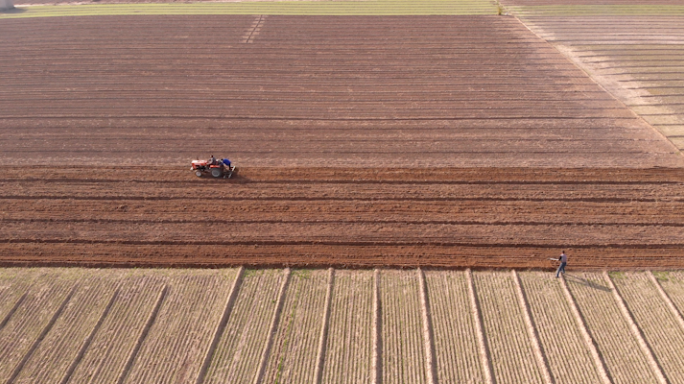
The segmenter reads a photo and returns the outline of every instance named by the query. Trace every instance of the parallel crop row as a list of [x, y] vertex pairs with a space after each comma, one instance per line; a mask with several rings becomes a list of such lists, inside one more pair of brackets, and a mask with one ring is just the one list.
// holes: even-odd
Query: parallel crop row
[[148, 272], [142, 273], [131, 272], [125, 271], [107, 271], [107, 277], [118, 285], [118, 293], [110, 310], [99, 330], [95, 335], [70, 379], [69, 384], [83, 383], [100, 384], [116, 383], [122, 376], [127, 362], [148, 320], [153, 313], [164, 287], [163, 277], [158, 274]]
[[344, 270], [335, 272], [335, 276], [332, 299], [324, 369], [322, 382], [328, 384], [347, 383], [370, 384], [371, 374], [372, 343], [373, 301], [374, 277], [372, 271], [353, 271]]
[[676, 317], [669, 309], [658, 292], [657, 288], [645, 273], [628, 273], [626, 274], [615, 274], [611, 277], [614, 284], [622, 296], [634, 319], [641, 330], [646, 341], [652, 350], [664, 374], [671, 383], [684, 383], [684, 356], [682, 352], [684, 348], [684, 333]]
[[268, 383], [283, 382], [302, 383], [313, 382], [317, 356], [317, 351], [325, 305], [328, 277], [327, 270], [299, 270], [293, 272], [285, 300], [277, 331], [273, 336], [273, 343], [264, 373], [263, 382]]
[[594, 273], [575, 273], [567, 278], [567, 284], [582, 314], [604, 360], [608, 371], [615, 383], [655, 383], [656, 379], [649, 364], [631, 330], [614, 297], [612, 290], [602, 274]]
[[525, 325], [515, 289], [514, 282], [509, 272], [484, 272], [474, 274], [474, 284], [482, 312], [483, 327], [491, 355], [491, 362], [496, 382], [513, 383], [542, 383], [542, 375], [533, 354], [533, 348]]
[[519, 274], [522, 285], [534, 320], [541, 344], [547, 358], [553, 379], [558, 383], [594, 384], [602, 382], [596, 368], [596, 363], [589, 352], [580, 332], [568, 302], [557, 279], [550, 273], [528, 272]]
[[79, 354], [83, 348], [87, 348], [91, 335], [102, 318], [106, 316], [116, 297], [116, 290], [112, 280], [104, 278], [100, 275], [81, 278], [68, 304], [54, 323], [49, 331], [37, 346], [13, 382], [31, 384], [43, 383], [47, 384], [60, 383], [69, 378], [73, 364], [77, 363]]
[[231, 270], [216, 272], [207, 270], [188, 273], [181, 271], [169, 271], [167, 278], [168, 293], [154, 323], [142, 345], [129, 373], [127, 373], [124, 383], [159, 382], [190, 382], [195, 380], [204, 359], [207, 347], [211, 342], [213, 332], [221, 317], [232, 284], [236, 276], [235, 270]]
[[0, 269], [0, 331], [4, 326], [14, 313], [28, 296], [27, 293], [33, 279], [33, 273], [29, 273], [29, 270], [23, 269]]
[[680, 313], [684, 313], [684, 272], [680, 271], [674, 272], [653, 272], [658, 282], [662, 286], [666, 293]]
[[[147, 270], [16, 269], [0, 271], [0, 299], [6, 300], [0, 310], [0, 371], [0, 383], [108, 384], [113, 383], [319, 383], [427, 383], [434, 372], [434, 383], [542, 383], [568, 384], [683, 383], [681, 351], [684, 347], [684, 274], [680, 273], [614, 273], [608, 281], [603, 274], [569, 272], [563, 280], [542, 272], [485, 272], [390, 270], [373, 271], [283, 270], [245, 270], [237, 281], [237, 270]], [[422, 299], [421, 276], [425, 276], [426, 300]], [[543, 379], [547, 371], [552, 380]]]
[[74, 291], [77, 280], [66, 277], [61, 273], [49, 270], [38, 270], [33, 277], [34, 285], [29, 289], [26, 297], [0, 331], [0, 380], [4, 382], [14, 378], [21, 373], [21, 369], [37, 346], [39, 337], [44, 337], [67, 305]]
[[380, 275], [380, 303], [382, 323], [382, 383], [419, 383], [426, 382], [424, 343], [422, 330], [421, 307], [418, 278], [415, 273], [390, 270], [383, 270]]
[[429, 296], [435, 344], [438, 382], [455, 383], [483, 382], [482, 366], [478, 355], [477, 342], [477, 337], [474, 332], [473, 316], [468, 298], [468, 288], [466, 279], [463, 272], [443, 271], [426, 271], [425, 273]]
[[248, 270], [245, 274], [240, 285], [237, 299], [232, 309], [228, 322], [218, 343], [206, 378], [204, 383], [240, 383], [249, 384], [253, 383], [257, 372], [262, 354], [269, 337], [269, 328], [279, 299], [278, 295], [287, 275], [281, 270]]

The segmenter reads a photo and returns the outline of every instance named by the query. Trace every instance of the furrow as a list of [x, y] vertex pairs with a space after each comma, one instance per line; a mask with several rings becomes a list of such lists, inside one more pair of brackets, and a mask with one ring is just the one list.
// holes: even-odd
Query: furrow
[[531, 343], [534, 355], [545, 382], [549, 384], [553, 384], [555, 383], [549, 371], [549, 366], [547, 358], [539, 340], [537, 328], [532, 318], [526, 294], [522, 287], [518, 273], [514, 270], [512, 270], [513, 279], [518, 300]]
[[476, 335], [482, 371], [486, 384], [492, 384], [496, 383], [491, 360], [490, 349], [485, 335], [482, 317], [481, 306], [479, 302], [475, 284], [473, 280], [473, 274], [471, 270], [467, 268], [466, 275], [468, 286], [468, 291], [472, 317]]
[[432, 323], [431, 305], [429, 301], [425, 276], [423, 272], [419, 267], [416, 270], [418, 277], [420, 293], [423, 337], [425, 360], [426, 382], [429, 384], [434, 384], [437, 382], [437, 378], [435, 358], [435, 352], [434, 333]]
[[135, 344], [130, 353], [126, 363], [117, 381], [117, 384], [123, 384], [128, 377], [144, 341], [147, 337], [159, 313], [161, 307], [168, 293], [168, 286], [164, 285], [159, 294], [153, 309], [152, 309], [145, 325], [137, 339]]
[[325, 311], [328, 275], [325, 270], [295, 270], [285, 300], [283, 311], [283, 316], [277, 330], [274, 344], [264, 377], [264, 381], [271, 382], [314, 382], [314, 377], [317, 355], [317, 348], [320, 338], [320, 327]]
[[203, 384], [207, 373], [215, 353], [216, 348], [222, 336], [231, 314], [236, 300], [240, 284], [243, 278], [244, 268], [240, 267], [237, 272], [232, 286], [222, 313], [222, 317], [218, 323], [213, 336], [205, 354], [205, 358], [197, 377], [196, 384]]
[[21, 373], [29, 359], [31, 359], [34, 353], [44, 339], [48, 334], [61, 315], [76, 291], [78, 286], [74, 286], [62, 302], [59, 308], [54, 313], [49, 322], [47, 323], [31, 346], [26, 352], [16, 366], [9, 377], [6, 382], [8, 384], [13, 384]]
[[602, 273], [580, 273], [567, 274], [565, 279], [569, 291], [572, 295], [598, 349], [610, 378], [615, 384], [628, 383], [640, 384], [649, 383], [657, 383], [658, 381], [631, 328], [624, 316], [614, 295], [613, 291], [606, 281]]
[[585, 319], [580, 312], [576, 302], [566, 283], [565, 275], [562, 275], [560, 281], [564, 295], [575, 319], [577, 326], [581, 333], [588, 350], [590, 351], [595, 367], [598, 371], [602, 384], [612, 384], [613, 382], [608, 373], [604, 359], [599, 352], [595, 341], [589, 332]]
[[510, 273], [498, 272], [478, 272], [473, 275], [473, 280], [478, 297], [478, 301], [482, 306], [482, 324], [492, 358], [494, 375], [497, 383], [519, 382], [532, 383], [543, 383], [543, 376], [534, 357], [534, 350], [526, 329], [518, 300], [516, 296], [514, 283]]
[[255, 374], [253, 384], [261, 384], [268, 360], [270, 357], [277, 329], [285, 302], [285, 297], [290, 281], [291, 272], [289, 268], [284, 269], [284, 278], [278, 294], [277, 303], [274, 310], [270, 327], [267, 334], [268, 336], [258, 364], [258, 368]]
[[316, 384], [320, 384], [322, 381], [323, 372], [324, 368], [329, 329], [330, 317], [330, 312], [335, 274], [334, 268], [328, 268], [328, 280], [322, 321], [321, 326], [321, 331], [318, 344], [316, 362], [313, 382]]
[[484, 379], [482, 358], [478, 355], [480, 345], [478, 341], [477, 328], [474, 319], [475, 313], [471, 305], [466, 272], [446, 270], [442, 271], [424, 270], [430, 306], [431, 321], [433, 326], [436, 370], [436, 381], [443, 383], [484, 383]]
[[[647, 359], [650, 366], [660, 383], [665, 384], [671, 382], [665, 374], [663, 364], [655, 355], [656, 349], [662, 353], [661, 358], [669, 360], [672, 350], [672, 345], [676, 343], [684, 348], [684, 334], [663, 335], [657, 328], [663, 327], [676, 328], [672, 318], [668, 318], [663, 312], [662, 302], [658, 303], [658, 298], [652, 287], [645, 286], [646, 279], [641, 274], [637, 275], [630, 274], [625, 276], [617, 275], [612, 279], [608, 272], [604, 272], [604, 277], [611, 288], [616, 301], [632, 332]], [[672, 373], [677, 374], [684, 361], [678, 358], [679, 362], [673, 362], [676, 367]], [[649, 323], [655, 318], [659, 323], [657, 327], [651, 327]], [[634, 284], [643, 288], [638, 292], [634, 292]], [[647, 319], [643, 319], [641, 311], [648, 312]], [[676, 355], [681, 347], [673, 349]], [[636, 322], [641, 318], [641, 324]], [[627, 303], [626, 298], [631, 299]]]
[[82, 360], [87, 350], [90, 346], [95, 336], [99, 331], [103, 323], [109, 314], [119, 294], [119, 290], [117, 289], [113, 293], [111, 298], [95, 325], [86, 339], [83, 343], [76, 357], [66, 372], [60, 384], [67, 384], [71, 378], [75, 370]]

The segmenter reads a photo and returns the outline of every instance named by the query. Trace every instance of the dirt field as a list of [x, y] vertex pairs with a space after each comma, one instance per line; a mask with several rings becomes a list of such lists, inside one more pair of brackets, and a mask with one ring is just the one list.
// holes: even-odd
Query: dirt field
[[[0, 260], [7, 265], [40, 265], [309, 266], [416, 266], [492, 268], [552, 268], [549, 258], [566, 248], [577, 268], [676, 268], [682, 266], [682, 157], [673, 145], [588, 78], [581, 70], [511, 17], [317, 17], [249, 16], [211, 17], [141, 16], [6, 20], [0, 26], [3, 48], [0, 99], [0, 159], [4, 177], [0, 189]], [[211, 154], [230, 157], [242, 170], [238, 180], [199, 180], [187, 170], [190, 159]]]
[[494, 16], [470, 17], [318, 17], [252, 16], [192, 17], [174, 16], [88, 17], [6, 20], [0, 25], [2, 57], [0, 104], [0, 165], [24, 164], [32, 158], [51, 165], [135, 165], [151, 161], [167, 165], [185, 166], [196, 156], [223, 155], [245, 167], [498, 167], [670, 167], [684, 164], [672, 145], [591, 80], [551, 46], [533, 35], [514, 18]]
[[0, 256], [4, 264], [32, 265], [48, 264], [213, 266], [217, 265], [370, 266], [374, 265], [497, 268], [549, 268], [554, 265], [547, 258], [556, 256], [563, 247], [570, 253], [573, 266], [586, 269], [619, 268], [682, 268], [683, 194], [683, 170], [541, 169], [320, 169], [298, 168], [245, 169], [236, 180], [197, 179], [189, 170], [181, 168], [152, 172], [137, 168], [91, 168], [38, 169], [31, 173], [6, 169], [0, 191], [2, 199]]
[[684, 16], [605, 16], [581, 17], [530, 17], [524, 18], [524, 23], [539, 36], [554, 45], [588, 73], [599, 83], [666, 136], [681, 150], [684, 146], [684, 44]]

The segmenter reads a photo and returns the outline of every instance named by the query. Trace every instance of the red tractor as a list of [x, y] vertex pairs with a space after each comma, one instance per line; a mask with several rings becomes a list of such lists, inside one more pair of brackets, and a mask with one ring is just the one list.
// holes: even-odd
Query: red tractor
[[192, 160], [191, 165], [191, 171], [193, 171], [197, 177], [201, 177], [204, 175], [208, 174], [215, 178], [231, 178], [236, 172], [236, 167], [227, 159], [216, 159], [212, 156], [209, 160]]

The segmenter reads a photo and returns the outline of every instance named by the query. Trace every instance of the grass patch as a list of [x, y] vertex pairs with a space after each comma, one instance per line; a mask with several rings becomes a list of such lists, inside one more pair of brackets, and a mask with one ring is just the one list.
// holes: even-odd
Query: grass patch
[[623, 279], [625, 276], [624, 272], [616, 271], [613, 271], [609, 272], [610, 277], [614, 279]]
[[162, 4], [122, 4], [42, 6], [18, 7], [15, 11], [0, 13], [0, 19], [11, 18], [125, 15], [360, 15], [495, 15], [500, 11], [493, 2], [482, 0], [371, 0], [367, 1], [298, 1], [219, 3], [184, 3]]
[[529, 16], [599, 16], [603, 15], [608, 16], [667, 16], [684, 15], [684, 5], [550, 5], [546, 6], [507, 6], [508, 12], [520, 17]]
[[658, 271], [654, 271], [652, 272], [655, 278], [660, 282], [667, 282], [670, 280], [670, 276], [669, 272]]

